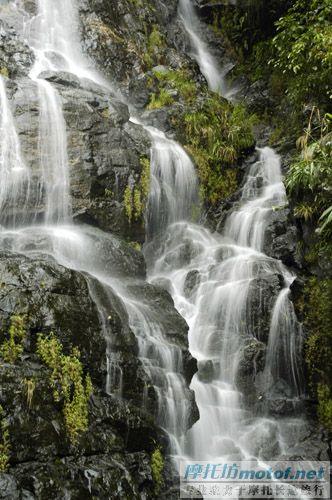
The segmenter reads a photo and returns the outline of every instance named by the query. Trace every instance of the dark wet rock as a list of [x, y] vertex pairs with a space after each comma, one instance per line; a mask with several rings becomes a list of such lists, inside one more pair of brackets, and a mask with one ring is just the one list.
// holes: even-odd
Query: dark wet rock
[[[136, 107], [142, 109], [148, 104], [151, 94], [158, 91], [158, 86], [148, 74], [155, 67], [182, 68], [189, 65], [196, 68], [194, 73], [198, 73], [196, 66], [188, 57], [189, 41], [177, 14], [178, 4], [173, 0], [166, 4], [158, 0], [148, 0], [143, 3], [126, 0], [120, 3], [110, 3], [105, 0], [97, 0], [89, 1], [85, 0], [80, 2], [80, 12], [82, 24], [82, 37], [85, 50], [98, 67], [102, 68], [104, 73], [121, 88], [122, 93], [134, 103]], [[157, 30], [159, 42], [151, 45], [149, 38], [154, 29]]]
[[0, 308], [1, 328], [2, 332], [8, 328], [10, 317], [15, 314], [21, 315], [28, 314], [29, 331], [26, 348], [28, 353], [34, 352], [38, 332], [48, 333], [52, 331], [58, 335], [67, 352], [74, 345], [78, 346], [82, 354], [82, 360], [95, 380], [101, 381], [104, 377], [105, 367], [105, 341], [101, 332], [96, 308], [89, 295], [87, 283], [84, 277], [78, 273], [65, 268], [53, 262], [35, 258], [33, 260], [23, 256], [2, 253], [0, 260], [1, 287], [0, 292]]
[[322, 427], [312, 415], [304, 415], [305, 419], [302, 420], [296, 419], [293, 424], [283, 430], [287, 432], [285, 435], [289, 448], [287, 455], [283, 455], [281, 458], [287, 460], [315, 460], [330, 461], [332, 456], [331, 449], [331, 438], [327, 430]]
[[17, 481], [14, 477], [8, 474], [2, 473], [0, 473], [0, 498], [4, 500], [21, 500], [21, 493], [18, 486]]
[[238, 388], [243, 394], [246, 404], [253, 405], [257, 404], [261, 395], [256, 385], [256, 376], [264, 370], [265, 363], [266, 345], [254, 338], [246, 339], [241, 346], [240, 354], [238, 354], [239, 358], [238, 368], [236, 376], [236, 384]]
[[[117, 498], [120, 491], [129, 498], [141, 498], [142, 491], [149, 498], [153, 498], [154, 485], [151, 474], [150, 456], [158, 443], [166, 453], [168, 446], [168, 438], [154, 423], [153, 413], [142, 410], [142, 396], [147, 379], [137, 355], [138, 351], [137, 341], [128, 324], [128, 317], [122, 302], [111, 288], [107, 291], [93, 278], [65, 268], [49, 259], [2, 253], [0, 260], [1, 281], [0, 294], [0, 316], [2, 333], [7, 329], [12, 314], [28, 314], [27, 336], [22, 357], [14, 364], [3, 363], [0, 367], [0, 400], [8, 426], [11, 447], [10, 456], [10, 468], [7, 475], [0, 476], [0, 491], [7, 491], [10, 498], [42, 499], [49, 498], [103, 498]], [[64, 351], [68, 354], [73, 344], [81, 350], [83, 367], [91, 373], [94, 386], [94, 393], [89, 404], [89, 430], [80, 437], [79, 452], [71, 447], [66, 435], [60, 403], [55, 403], [49, 384], [49, 371], [41, 363], [35, 352], [37, 332], [48, 333], [54, 332], [64, 345]], [[106, 340], [123, 368], [123, 399], [105, 394]], [[103, 305], [107, 309], [109, 323], [103, 327], [96, 308], [95, 300], [100, 311]], [[31, 401], [28, 397], [27, 383], [30, 379], [35, 382]], [[191, 419], [195, 422], [193, 394], [188, 390], [188, 399], [193, 408]], [[171, 309], [171, 301], [161, 297], [156, 300], [168, 304]], [[169, 468], [169, 477], [164, 479], [170, 481], [172, 474]]]
[[299, 237], [297, 228], [291, 219], [289, 209], [286, 208], [273, 211], [270, 216], [268, 225], [266, 229], [264, 247], [264, 252], [270, 256], [282, 261], [286, 266], [297, 267], [301, 267], [301, 261], [298, 250], [298, 245]]
[[247, 317], [246, 321], [249, 334], [253, 335], [260, 341], [267, 343], [269, 334], [272, 311], [277, 297], [284, 285], [284, 281], [282, 275], [276, 273], [268, 276], [259, 276], [259, 268], [258, 268], [256, 273], [258, 277], [252, 280], [250, 284], [247, 302]]
[[215, 375], [215, 365], [212, 360], [208, 360], [206, 361], [199, 361], [198, 364], [198, 373], [197, 375], [199, 379], [200, 380], [205, 383], [208, 383], [212, 381]]
[[167, 291], [159, 287], [145, 283], [136, 283], [128, 286], [128, 290], [149, 306], [149, 313], [152, 324], [154, 320], [156, 324], [161, 325], [162, 330], [165, 337], [170, 344], [179, 347], [185, 356], [184, 361], [184, 375], [187, 381], [190, 381], [192, 377], [197, 370], [197, 364], [188, 351], [188, 326], [186, 322], [174, 307], [174, 303], [172, 297]]
[[184, 293], [187, 298], [190, 298], [196, 291], [200, 283], [201, 278], [198, 270], [192, 270], [187, 274], [184, 285]]

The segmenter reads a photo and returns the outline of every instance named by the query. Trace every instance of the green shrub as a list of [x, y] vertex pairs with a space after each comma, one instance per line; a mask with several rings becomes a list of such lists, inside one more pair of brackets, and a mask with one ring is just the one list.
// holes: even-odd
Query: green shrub
[[203, 197], [211, 203], [215, 204], [234, 193], [238, 187], [237, 180], [237, 172], [235, 166], [245, 150], [253, 147], [255, 142], [252, 132], [252, 127], [256, 119], [255, 115], [249, 115], [242, 105], [233, 105], [215, 93], [209, 92], [194, 111], [186, 112], [177, 121], [177, 126], [180, 134], [183, 133], [183, 122], [184, 124], [184, 140], [186, 149], [193, 158], [197, 166]]
[[[286, 178], [286, 186], [290, 195], [296, 200], [295, 215], [306, 220], [313, 219], [317, 226], [321, 225], [319, 231], [327, 232], [330, 228], [332, 220], [332, 194], [331, 190], [332, 180], [332, 147], [331, 143], [332, 135], [330, 131], [330, 122], [329, 115], [320, 120], [320, 112], [314, 107], [312, 111], [309, 123], [302, 136], [298, 139], [297, 144], [301, 151], [293, 160]], [[314, 128], [312, 122], [316, 114], [316, 123]]]
[[162, 483], [162, 475], [164, 467], [164, 460], [160, 449], [158, 446], [153, 452], [151, 456], [151, 466], [152, 476], [154, 481], [155, 487], [155, 494], [158, 495], [160, 491]]
[[0, 430], [1, 434], [0, 449], [0, 472], [3, 473], [7, 471], [9, 466], [9, 455], [10, 451], [9, 436], [8, 425], [4, 417], [4, 411], [2, 406], [0, 404]]
[[0, 353], [2, 357], [6, 362], [10, 363], [14, 363], [17, 359], [19, 355], [23, 352], [23, 344], [26, 338], [26, 316], [20, 316], [16, 315], [11, 317], [9, 331], [0, 347]]
[[162, 71], [154, 71], [154, 74], [158, 81], [161, 87], [166, 86], [176, 90], [185, 101], [186, 103], [190, 104], [196, 99], [197, 95], [197, 87], [194, 81], [192, 81], [189, 71], [182, 69], [176, 70]]
[[296, 0], [288, 11], [285, 16], [281, 17], [277, 23], [278, 33], [273, 40], [273, 44], [276, 54], [272, 61], [273, 66], [278, 68], [286, 75], [291, 77], [288, 93], [291, 98], [301, 102], [311, 100], [317, 103], [317, 98], [328, 105], [329, 100], [332, 96], [332, 6], [331, 0]]
[[148, 39], [146, 52], [143, 57], [145, 63], [150, 69], [154, 64], [158, 64], [160, 60], [160, 49], [164, 46], [164, 42], [163, 37], [157, 25], [154, 25]]
[[39, 334], [37, 345], [37, 353], [45, 365], [51, 370], [50, 377], [50, 383], [55, 401], [63, 401], [63, 412], [66, 429], [70, 441], [74, 446], [77, 442], [80, 434], [88, 430], [88, 404], [92, 391], [92, 383], [89, 375], [83, 378], [83, 367], [80, 358], [80, 354], [77, 348], [73, 348], [70, 355], [63, 354], [63, 349], [59, 340], [52, 334], [48, 337]]

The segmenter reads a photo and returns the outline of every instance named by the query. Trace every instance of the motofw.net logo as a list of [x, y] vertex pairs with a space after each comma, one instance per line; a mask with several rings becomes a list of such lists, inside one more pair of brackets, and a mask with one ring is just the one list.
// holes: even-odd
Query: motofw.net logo
[[330, 463], [325, 461], [280, 461], [276, 462], [242, 461], [215, 462], [201, 461], [191, 461], [183, 460], [180, 464], [180, 498], [204, 498], [225, 499], [229, 498], [248, 499], [292, 499], [296, 500], [313, 499], [330, 499]]

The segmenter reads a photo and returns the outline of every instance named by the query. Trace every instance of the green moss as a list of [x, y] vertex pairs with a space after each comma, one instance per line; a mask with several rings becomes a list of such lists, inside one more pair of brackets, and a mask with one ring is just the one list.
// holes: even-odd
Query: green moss
[[141, 171], [141, 175], [140, 182], [141, 192], [142, 196], [145, 201], [145, 203], [148, 198], [150, 189], [150, 160], [146, 157], [141, 157], [140, 159]]
[[170, 94], [166, 89], [161, 88], [158, 95], [154, 93], [151, 95], [149, 104], [147, 105], [147, 109], [151, 110], [158, 109], [159, 109], [165, 106], [171, 105], [174, 101], [173, 97]]
[[4, 417], [4, 411], [2, 406], [0, 404], [0, 429], [1, 433], [0, 448], [0, 472], [3, 473], [7, 471], [9, 466], [9, 455], [10, 451], [9, 436], [8, 425]]
[[48, 337], [39, 334], [37, 345], [37, 353], [45, 365], [51, 370], [49, 382], [52, 389], [55, 401], [62, 401], [63, 405], [63, 412], [66, 430], [71, 443], [76, 446], [80, 434], [88, 430], [88, 404], [92, 391], [92, 384], [89, 374], [84, 379], [83, 372], [83, 367], [80, 358], [80, 354], [77, 348], [73, 348], [70, 355], [63, 354], [62, 346], [59, 340], [52, 334]]
[[112, 199], [114, 195], [113, 191], [111, 189], [105, 188], [104, 193], [105, 197], [109, 199]]
[[9, 77], [9, 72], [7, 68], [5, 67], [1, 67], [0, 70], [0, 75], [7, 78]]
[[160, 60], [160, 50], [164, 45], [164, 40], [162, 35], [157, 25], [154, 25], [148, 39], [147, 45], [147, 49], [143, 57], [143, 60], [150, 69], [154, 64], [159, 64]]
[[187, 150], [197, 164], [203, 198], [214, 205], [234, 193], [238, 187], [237, 178], [236, 164], [246, 150], [253, 147], [255, 142], [252, 132], [252, 127], [256, 119], [255, 115], [249, 115], [242, 105], [233, 105], [215, 93], [208, 92], [197, 108], [186, 112], [175, 121], [180, 136], [183, 135], [183, 141]]
[[173, 89], [177, 90], [177, 91], [185, 101], [187, 104], [191, 104], [195, 100], [197, 96], [197, 87], [195, 82], [191, 80], [191, 77], [189, 71], [182, 69], [176, 70], [162, 71], [154, 71], [154, 74], [158, 81], [161, 86], [168, 86]]
[[0, 353], [2, 357], [6, 362], [10, 363], [14, 363], [17, 359], [19, 355], [23, 353], [23, 344], [26, 338], [26, 316], [20, 316], [16, 315], [11, 317], [9, 331], [5, 339], [2, 343], [0, 347]]
[[131, 186], [127, 185], [127, 186], [124, 193], [124, 201], [123, 199], [125, 211], [128, 220], [130, 224], [132, 219], [133, 213], [133, 195]]
[[131, 223], [133, 216], [136, 221], [143, 215], [145, 209], [149, 194], [150, 184], [150, 163], [149, 159], [145, 157], [141, 157], [140, 161], [141, 167], [141, 173], [140, 180], [138, 184], [132, 186], [128, 184], [125, 190], [124, 195], [124, 206], [126, 215], [128, 219], [129, 223]]
[[160, 449], [158, 446], [153, 452], [151, 456], [151, 466], [152, 476], [154, 481], [155, 487], [155, 494], [158, 495], [160, 491], [162, 484], [162, 475], [164, 467], [164, 460]]
[[141, 217], [143, 210], [143, 206], [142, 202], [141, 193], [139, 189], [135, 187], [133, 193], [134, 214], [134, 216], [136, 220], [140, 217]]

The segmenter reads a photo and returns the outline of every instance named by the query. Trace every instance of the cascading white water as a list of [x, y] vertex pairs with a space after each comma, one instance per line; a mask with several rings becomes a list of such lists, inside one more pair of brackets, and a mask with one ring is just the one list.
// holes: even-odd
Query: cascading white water
[[26, 25], [29, 32], [29, 42], [36, 56], [36, 61], [31, 72], [31, 77], [35, 80], [43, 71], [66, 71], [76, 75], [80, 78], [86, 78], [95, 81], [99, 81], [100, 85], [105, 81], [98, 72], [94, 70], [91, 64], [82, 52], [79, 34], [79, 29], [78, 8], [75, 0], [57, 0], [56, 2], [52, 0], [38, 0], [38, 14]]
[[211, 90], [217, 92], [226, 97], [230, 95], [230, 90], [227, 85], [225, 77], [232, 65], [227, 65], [221, 69], [215, 58], [211, 53], [206, 42], [204, 42], [201, 35], [202, 29], [201, 23], [196, 13], [191, 0], [179, 0], [179, 11], [180, 17], [187, 32], [191, 43], [192, 55], [199, 65], [201, 72], [205, 77]]
[[13, 226], [24, 222], [25, 214], [25, 207], [29, 198], [30, 184], [30, 171], [22, 157], [20, 144], [13, 117], [6, 94], [6, 86], [4, 78], [0, 74], [0, 173], [0, 214], [6, 214], [6, 220], [1, 220], [1, 224], [5, 224]]
[[[280, 274], [284, 277], [285, 287], [280, 293], [273, 311], [264, 373], [268, 374], [271, 387], [282, 379], [293, 395], [297, 397], [299, 389], [299, 370], [297, 365], [296, 336], [299, 332], [295, 315], [288, 297], [289, 285], [292, 280], [288, 271], [278, 262], [261, 253], [268, 216], [275, 206], [285, 202], [285, 192], [281, 181], [280, 160], [270, 148], [264, 148], [260, 154], [260, 159], [252, 168], [247, 178], [239, 208], [228, 218], [224, 235], [212, 234], [202, 227], [185, 221], [169, 225], [158, 259], [150, 262], [150, 281], [167, 283], [178, 309], [190, 326], [189, 338], [191, 354], [198, 359], [199, 370], [192, 383], [200, 413], [200, 419], [189, 432], [184, 453], [196, 459], [208, 460], [244, 459], [254, 456], [264, 459], [275, 458], [283, 449], [283, 440], [279, 433], [278, 422], [269, 418], [256, 418], [241, 405], [242, 396], [235, 385], [243, 344], [253, 337], [250, 301], [256, 278], [268, 278]], [[289, 366], [285, 369], [285, 352]]]
[[192, 216], [192, 211], [198, 199], [198, 182], [196, 173], [191, 160], [184, 150], [177, 143], [166, 138], [165, 134], [158, 130], [152, 127], [145, 127], [152, 139], [151, 158], [151, 168], [150, 172], [151, 184], [148, 213], [147, 230], [147, 239], [148, 241], [158, 234], [163, 235], [167, 227], [172, 223], [176, 221], [190, 219]]
[[[66, 158], [66, 134], [60, 98], [50, 84], [41, 79], [44, 70], [74, 72], [78, 77], [96, 80], [78, 46], [76, 5], [73, 1], [39, 0], [38, 14], [30, 25], [31, 43], [36, 55], [36, 62], [30, 77], [38, 84], [41, 94], [41, 137], [46, 137], [49, 118], [54, 111], [57, 125], [51, 132], [45, 147], [45, 155], [54, 154], [50, 167], [60, 169], [62, 173], [48, 170], [46, 163], [42, 175], [53, 179], [52, 184], [43, 179], [46, 192], [46, 221], [51, 225], [28, 227], [18, 230], [4, 230], [1, 234], [1, 247], [33, 256], [42, 253], [50, 255], [65, 266], [90, 273], [104, 287], [117, 294], [128, 311], [130, 325], [138, 340], [140, 358], [155, 387], [159, 400], [159, 423], [169, 432], [176, 456], [187, 454], [198, 459], [233, 458], [256, 456], [265, 459], [285, 450], [278, 423], [273, 419], [256, 417], [241, 406], [242, 395], [236, 388], [236, 377], [241, 347], [244, 340], [252, 337], [250, 307], [251, 287], [258, 275], [267, 278], [280, 273], [286, 284], [278, 298], [273, 311], [264, 373], [270, 384], [286, 376], [281, 362], [285, 352], [290, 353], [291, 376], [284, 381], [294, 396], [298, 393], [299, 377], [296, 361], [295, 318], [288, 296], [291, 277], [281, 264], [261, 253], [267, 217], [271, 210], [285, 201], [278, 158], [270, 149], [261, 151], [261, 160], [254, 166], [247, 179], [239, 209], [228, 219], [224, 236], [212, 234], [206, 229], [189, 221], [197, 200], [197, 181], [192, 163], [183, 149], [156, 130], [148, 129], [153, 140], [151, 189], [148, 219], [148, 237], [145, 252], [150, 268], [150, 281], [165, 284], [174, 298], [177, 308], [190, 325], [190, 350], [199, 361], [199, 370], [192, 382], [200, 412], [200, 419], [189, 432], [186, 444], [180, 442], [188, 412], [184, 397], [185, 385], [181, 374], [181, 351], [166, 341], [162, 326], [148, 306], [127, 289], [124, 283], [107, 273], [104, 256], [95, 252], [96, 240], [110, 237], [88, 227], [62, 226], [70, 212], [68, 165]], [[192, 20], [188, 28], [202, 65], [212, 89], [223, 93], [221, 78], [214, 60], [207, 57], [206, 48], [192, 28], [196, 24]], [[114, 376], [112, 352], [108, 352], [109, 370], [107, 389], [111, 393], [121, 393], [121, 372]], [[91, 289], [101, 316], [105, 317], [107, 308], [100, 304]], [[18, 144], [14, 123], [7, 115], [7, 122], [12, 128]], [[1, 199], [9, 199], [9, 181]], [[1, 97], [2, 110], [8, 105], [2, 90]], [[103, 321], [107, 338], [107, 321]], [[18, 159], [11, 164], [22, 165]]]
[[[35, 79], [38, 84], [40, 109], [39, 138], [39, 150], [42, 180], [41, 185], [42, 192], [45, 189], [46, 195], [45, 220], [46, 224], [59, 223], [67, 222], [70, 212], [69, 176], [67, 146], [66, 124], [63, 116], [61, 99], [58, 93], [49, 82], [39, 79]], [[42, 199], [43, 193], [40, 194]]]
[[[46, 72], [64, 71], [75, 74], [79, 79], [89, 79], [103, 87], [106, 92], [113, 89], [98, 72], [90, 68], [90, 63], [81, 50], [78, 34], [78, 9], [74, 0], [68, 1], [39, 0], [37, 15], [25, 23], [25, 32], [35, 56], [35, 62], [29, 76], [37, 84], [40, 107], [39, 133], [40, 173], [40, 194], [38, 202], [45, 206], [45, 225], [26, 226], [18, 230], [3, 230], [0, 234], [0, 248], [31, 256], [44, 254], [50, 256], [66, 267], [87, 273], [92, 279], [88, 278], [90, 293], [98, 309], [107, 344], [107, 363], [108, 371], [105, 390], [115, 396], [122, 396], [122, 369], [112, 352], [108, 322], [108, 313], [112, 295], [116, 295], [128, 314], [129, 324], [137, 339], [140, 359], [154, 387], [158, 400], [156, 420], [168, 433], [175, 454], [181, 452], [179, 442], [188, 426], [189, 403], [184, 394], [187, 389], [183, 374], [182, 353], [180, 347], [168, 341], [166, 328], [151, 306], [135, 296], [124, 279], [119, 280], [109, 271], [107, 250], [96, 252], [96, 245], [101, 249], [111, 236], [88, 226], [72, 226], [70, 218], [71, 209], [66, 131], [66, 126], [63, 114], [61, 97], [52, 84], [43, 78]], [[187, 209], [197, 194], [197, 181], [192, 163], [183, 150], [156, 130], [150, 129], [154, 144], [152, 159], [153, 183], [161, 177], [163, 187], [159, 194], [163, 201], [164, 227], [179, 217], [171, 212], [171, 208], [176, 202], [174, 195], [179, 198], [177, 202], [183, 218], [189, 216]], [[97, 280], [104, 292], [102, 301], [93, 280]], [[160, 169], [161, 158], [168, 171]], [[190, 181], [187, 174], [189, 167], [191, 171]]]

